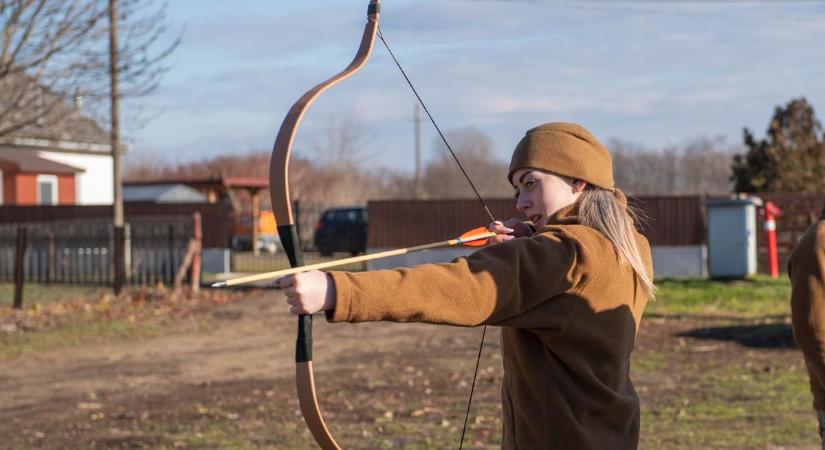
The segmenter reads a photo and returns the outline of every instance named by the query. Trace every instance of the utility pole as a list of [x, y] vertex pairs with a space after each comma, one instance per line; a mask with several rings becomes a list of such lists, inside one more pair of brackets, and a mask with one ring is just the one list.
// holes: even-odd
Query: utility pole
[[415, 103], [414, 123], [415, 133], [415, 138], [414, 143], [415, 149], [415, 157], [414, 180], [415, 185], [414, 188], [415, 192], [414, 193], [416, 199], [420, 199], [422, 195], [420, 167], [421, 163], [420, 136], [420, 132], [421, 116], [419, 104]]
[[110, 75], [111, 97], [111, 124], [110, 139], [113, 164], [114, 198], [113, 208], [114, 214], [113, 220], [116, 227], [122, 227], [124, 223], [120, 152], [120, 123], [119, 100], [119, 79], [118, 66], [119, 58], [117, 30], [118, 26], [117, 13], [117, 0], [108, 0], [109, 18]]
[[115, 273], [114, 288], [115, 294], [119, 294], [123, 284], [125, 268], [125, 246], [126, 240], [124, 226], [124, 220], [121, 173], [120, 147], [119, 78], [118, 68], [119, 60], [117, 33], [118, 24], [117, 7], [117, 0], [108, 0], [108, 6], [109, 20], [110, 80], [111, 109], [110, 114], [111, 123], [110, 138], [113, 166], [113, 190], [114, 194], [113, 209], [114, 243]]

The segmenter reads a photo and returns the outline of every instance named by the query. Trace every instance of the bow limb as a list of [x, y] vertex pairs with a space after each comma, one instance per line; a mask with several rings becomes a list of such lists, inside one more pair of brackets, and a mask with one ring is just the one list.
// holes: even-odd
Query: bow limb
[[[293, 217], [288, 184], [288, 167], [292, 144], [301, 119], [308, 108], [319, 95], [329, 88], [352, 75], [365, 65], [372, 51], [379, 18], [380, 0], [371, 0], [368, 7], [368, 18], [359, 48], [351, 63], [342, 71], [308, 91], [291, 107], [283, 121], [276, 138], [270, 162], [270, 193], [271, 203], [278, 227], [279, 236], [292, 267], [304, 265]], [[315, 387], [312, 360], [312, 315], [300, 315], [298, 319], [298, 335], [296, 343], [296, 385], [301, 411], [309, 430], [320, 447], [325, 450], [337, 450], [341, 449], [327, 428], [320, 411]]]

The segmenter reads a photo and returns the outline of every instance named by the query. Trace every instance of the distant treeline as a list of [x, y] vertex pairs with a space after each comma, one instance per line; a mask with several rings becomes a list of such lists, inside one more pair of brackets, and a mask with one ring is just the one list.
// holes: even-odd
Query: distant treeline
[[[825, 138], [812, 108], [803, 97], [777, 108], [763, 140], [758, 140], [745, 128], [743, 144], [729, 144], [722, 138], [699, 137], [664, 148], [647, 148], [642, 145], [618, 139], [611, 139], [606, 142], [612, 153], [615, 180], [619, 187], [634, 195], [650, 195], [780, 191], [789, 192], [825, 192]], [[362, 151], [364, 138], [355, 130], [363, 129], [348, 118], [331, 121], [326, 131], [317, 137], [307, 151], [313, 154], [313, 161], [297, 156], [290, 161], [290, 181], [293, 198], [309, 202], [332, 204], [359, 204], [371, 199], [404, 198], [439, 199], [474, 197], [473, 192], [449, 154], [439, 141], [434, 141], [439, 156], [423, 163], [417, 180], [414, 173], [377, 168], [369, 164]], [[269, 151], [217, 157], [205, 160], [172, 165], [150, 160], [131, 161], [126, 168], [126, 180], [139, 180], [217, 176], [268, 177]], [[507, 163], [499, 156], [510, 151], [494, 151], [490, 137], [475, 128], [448, 132], [447, 139], [482, 196], [486, 198], [511, 197], [513, 190], [506, 181]], [[263, 198], [263, 207], [268, 206], [268, 198]]]

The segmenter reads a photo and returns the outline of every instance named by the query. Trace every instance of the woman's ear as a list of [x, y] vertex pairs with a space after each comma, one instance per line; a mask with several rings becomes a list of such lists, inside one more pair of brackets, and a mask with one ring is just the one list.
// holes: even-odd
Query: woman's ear
[[572, 184], [573, 192], [574, 193], [580, 193], [584, 191], [587, 187], [587, 183], [585, 181], [579, 180], [573, 180]]

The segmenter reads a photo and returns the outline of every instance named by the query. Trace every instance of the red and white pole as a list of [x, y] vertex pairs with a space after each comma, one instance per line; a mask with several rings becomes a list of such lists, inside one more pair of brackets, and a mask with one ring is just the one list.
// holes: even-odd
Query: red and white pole
[[766, 202], [762, 211], [764, 218], [764, 229], [766, 232], [766, 243], [768, 255], [769, 269], [770, 276], [773, 278], [778, 278], [778, 260], [776, 234], [776, 217], [780, 216], [781, 210], [771, 202]]

